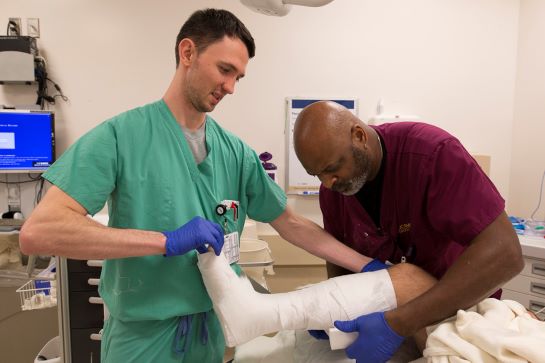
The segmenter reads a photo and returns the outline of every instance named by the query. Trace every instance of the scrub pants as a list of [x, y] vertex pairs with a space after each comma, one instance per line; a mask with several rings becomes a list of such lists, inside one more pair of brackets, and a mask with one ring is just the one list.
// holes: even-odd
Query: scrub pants
[[219, 322], [213, 310], [208, 312], [161, 320], [123, 322], [111, 316], [104, 324], [103, 337], [101, 345], [101, 363], [148, 363], [152, 362], [171, 363], [191, 362], [222, 363], [224, 354], [225, 343]]

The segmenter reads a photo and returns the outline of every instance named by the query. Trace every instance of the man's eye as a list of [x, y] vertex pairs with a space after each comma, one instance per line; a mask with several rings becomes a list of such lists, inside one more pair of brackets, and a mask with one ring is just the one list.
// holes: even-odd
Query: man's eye
[[323, 173], [331, 173], [335, 172], [339, 169], [340, 165], [339, 164], [335, 164], [335, 165], [330, 166], [323, 170]]

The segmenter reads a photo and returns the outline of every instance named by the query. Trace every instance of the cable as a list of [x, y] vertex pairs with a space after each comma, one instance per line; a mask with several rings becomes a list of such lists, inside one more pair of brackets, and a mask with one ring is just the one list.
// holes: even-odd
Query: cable
[[[35, 58], [35, 76], [38, 83], [38, 87], [37, 92], [38, 97], [35, 104], [39, 105], [42, 110], [45, 108], [46, 97], [49, 97], [47, 93], [47, 77], [46, 64], [44, 58]], [[51, 99], [54, 101], [54, 98]]]
[[39, 181], [35, 186], [35, 193], [34, 206], [35, 206], [41, 201], [43, 193], [44, 187], [45, 179], [40, 176]]
[[52, 98], [61, 97], [62, 101], [68, 102], [69, 100], [63, 93], [61, 88], [59, 85], [49, 78], [45, 78], [54, 85], [54, 88], [59, 92], [51, 97], [54, 97]]
[[[67, 102], [70, 100], [64, 94], [61, 88], [58, 84], [48, 77], [46, 66], [46, 60], [42, 57], [35, 57], [35, 74], [38, 85], [37, 93], [38, 97], [36, 103], [43, 110], [45, 109], [45, 105], [46, 101], [49, 104], [54, 105], [57, 97], [60, 97], [63, 101]], [[47, 81], [53, 84], [58, 93], [49, 96]]]
[[534, 220], [534, 216], [537, 211], [539, 210], [541, 203], [542, 198], [543, 188], [545, 177], [545, 171], [544, 171], [541, 182], [541, 186], [539, 195], [538, 204], [536, 208], [532, 213], [530, 219], [533, 220]]
[[7, 174], [5, 174], [6, 176], [5, 181], [0, 181], [0, 184], [19, 184], [24, 183], [39, 182], [40, 180], [44, 180], [41, 176], [41, 175], [37, 177], [36, 178], [32, 177], [31, 173], [29, 173], [27, 174], [30, 180], [25, 180], [21, 181], [11, 182], [7, 180]]

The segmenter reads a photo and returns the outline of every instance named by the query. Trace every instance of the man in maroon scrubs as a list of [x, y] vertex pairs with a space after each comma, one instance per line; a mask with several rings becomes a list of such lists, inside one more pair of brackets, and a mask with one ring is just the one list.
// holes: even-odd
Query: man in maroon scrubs
[[[294, 143], [296, 154], [309, 174], [317, 176], [321, 180], [320, 201], [325, 229], [339, 240], [363, 254], [373, 258], [375, 268], [385, 268], [384, 262], [398, 263], [406, 261], [419, 266], [440, 280], [435, 286], [416, 299], [391, 311], [366, 315], [352, 321], [335, 323], [340, 330], [360, 332], [357, 340], [347, 350], [347, 355], [359, 362], [382, 362], [388, 360], [406, 336], [411, 336], [425, 327], [455, 314], [458, 309], [468, 308], [489, 295], [500, 296], [499, 287], [521, 271], [523, 265], [520, 244], [504, 210], [505, 204], [497, 189], [457, 139], [443, 130], [424, 123], [402, 122], [369, 127], [341, 105], [325, 101], [310, 104], [298, 116], [294, 131]], [[329, 277], [345, 273], [338, 267], [327, 263]]]

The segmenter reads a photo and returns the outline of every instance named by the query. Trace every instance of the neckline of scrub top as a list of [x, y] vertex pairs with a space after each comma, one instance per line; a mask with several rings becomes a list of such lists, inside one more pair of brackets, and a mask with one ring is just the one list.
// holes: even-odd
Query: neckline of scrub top
[[213, 149], [210, 142], [211, 136], [211, 128], [212, 122], [210, 122], [211, 118], [207, 115], [205, 115], [205, 141], [207, 150], [207, 154], [200, 164], [197, 164], [188, 144], [181, 126], [176, 120], [170, 109], [163, 99], [158, 102], [159, 110], [166, 116], [167, 124], [176, 137], [182, 149], [182, 154], [188, 167], [193, 180], [195, 182], [199, 179], [200, 175], [199, 165], [209, 162], [210, 156]]

